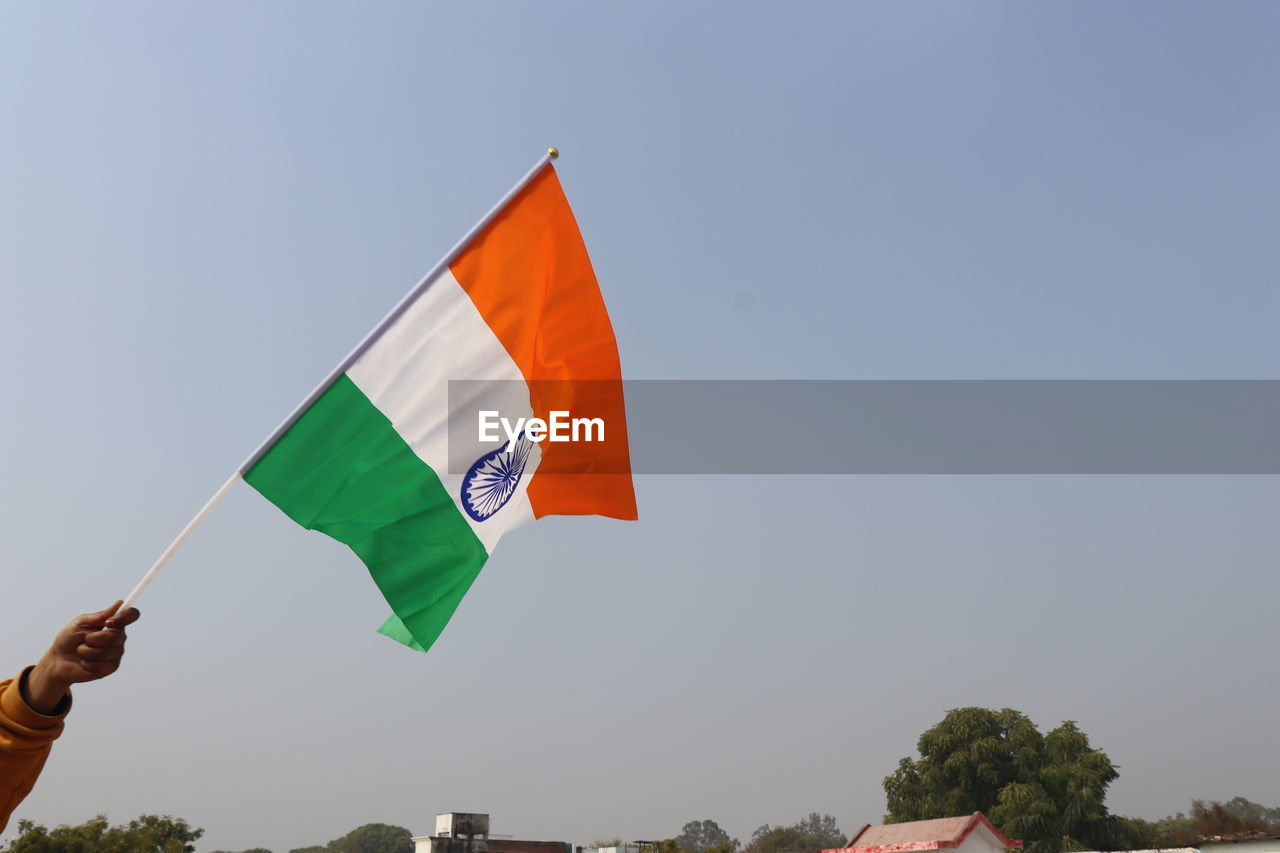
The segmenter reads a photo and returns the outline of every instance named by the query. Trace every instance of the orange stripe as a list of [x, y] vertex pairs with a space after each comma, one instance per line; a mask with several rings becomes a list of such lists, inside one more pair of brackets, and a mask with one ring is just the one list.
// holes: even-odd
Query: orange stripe
[[630, 467], [620, 367], [615, 338], [584, 243], [554, 169], [548, 164], [451, 264], [452, 272], [529, 383], [534, 415], [546, 419], [550, 410], [569, 410], [573, 417], [601, 417], [605, 423], [605, 442], [542, 443], [542, 462], [527, 491], [535, 516], [595, 514], [630, 520], [637, 517]]

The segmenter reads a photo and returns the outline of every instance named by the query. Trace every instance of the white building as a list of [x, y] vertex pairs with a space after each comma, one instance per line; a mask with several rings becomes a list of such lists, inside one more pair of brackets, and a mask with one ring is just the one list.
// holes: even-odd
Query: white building
[[415, 846], [415, 853], [487, 853], [487, 843], [489, 836], [489, 815], [481, 813], [465, 813], [451, 812], [437, 815], [435, 832], [433, 836], [418, 836], [411, 839]]

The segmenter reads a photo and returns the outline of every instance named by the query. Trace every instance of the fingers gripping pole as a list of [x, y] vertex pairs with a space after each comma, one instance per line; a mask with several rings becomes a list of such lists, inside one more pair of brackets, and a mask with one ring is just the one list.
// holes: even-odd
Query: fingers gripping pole
[[175, 539], [160, 556], [121, 605], [120, 612], [132, 606], [136, 600], [174, 553], [237, 481], [242, 477], [238, 470], [227, 480], [183, 529]]

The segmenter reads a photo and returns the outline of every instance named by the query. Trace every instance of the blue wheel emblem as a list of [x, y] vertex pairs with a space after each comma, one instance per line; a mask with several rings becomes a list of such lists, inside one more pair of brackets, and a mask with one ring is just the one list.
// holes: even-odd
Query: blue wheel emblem
[[524, 473], [534, 444], [521, 433], [515, 440], [515, 445], [511, 453], [507, 453], [510, 441], [501, 447], [482, 456], [472, 464], [463, 479], [461, 489], [462, 504], [468, 515], [477, 522], [483, 522], [498, 512], [513, 496]]

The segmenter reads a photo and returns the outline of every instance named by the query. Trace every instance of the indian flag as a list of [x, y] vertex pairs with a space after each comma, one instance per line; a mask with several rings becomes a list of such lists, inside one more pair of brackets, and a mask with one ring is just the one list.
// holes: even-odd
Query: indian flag
[[[241, 470], [245, 480], [296, 522], [345, 543], [363, 560], [394, 613], [379, 631], [423, 651], [436, 640], [504, 533], [542, 516], [595, 514], [622, 519], [636, 519], [616, 340], [582, 238], [549, 159], [451, 261], [419, 286], [418, 293], [368, 346], [326, 387], [276, 441]], [[477, 408], [498, 410], [511, 421], [585, 407], [605, 425], [603, 443], [530, 441], [527, 432], [498, 446], [482, 446], [471, 428]], [[463, 379], [470, 393], [449, 392]]]

